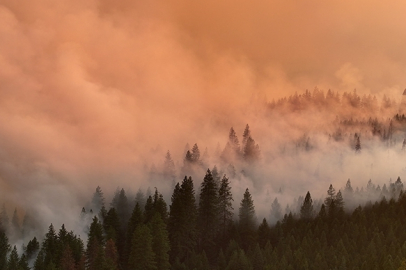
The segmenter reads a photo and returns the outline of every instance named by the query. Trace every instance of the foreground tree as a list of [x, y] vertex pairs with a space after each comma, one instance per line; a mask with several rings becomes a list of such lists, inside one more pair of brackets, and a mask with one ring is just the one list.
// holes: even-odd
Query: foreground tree
[[152, 236], [150, 230], [147, 225], [142, 224], [142, 225], [137, 226], [132, 237], [132, 248], [130, 254], [128, 265], [129, 269], [138, 270], [154, 270], [158, 269], [156, 263], [156, 256], [153, 251], [152, 242]]
[[[210, 170], [208, 169], [201, 185], [201, 189], [199, 201], [198, 220], [198, 226], [200, 234], [199, 245], [201, 251], [205, 250], [210, 260], [212, 254], [208, 252], [213, 250], [215, 247], [215, 239], [218, 227], [218, 189], [215, 180], [214, 180]], [[216, 251], [215, 255], [219, 254]]]
[[187, 178], [186, 175], [181, 184], [182, 185], [176, 184], [171, 200], [170, 212], [168, 222], [168, 230], [171, 249], [171, 261], [174, 262], [177, 257], [181, 263], [189, 256], [196, 246], [197, 234], [196, 228], [197, 214], [197, 209], [195, 199], [195, 193], [193, 185], [193, 181], [191, 177]]
[[219, 192], [219, 226], [221, 239], [220, 240], [223, 245], [228, 242], [227, 235], [227, 231], [233, 221], [233, 210], [232, 201], [233, 201], [229, 179], [224, 175], [221, 181]]
[[253, 201], [250, 193], [249, 192], [248, 187], [243, 196], [243, 198], [240, 204], [239, 213], [239, 229], [241, 241], [241, 244], [244, 250], [248, 250], [249, 247], [253, 245], [255, 239], [256, 223], [255, 210]]

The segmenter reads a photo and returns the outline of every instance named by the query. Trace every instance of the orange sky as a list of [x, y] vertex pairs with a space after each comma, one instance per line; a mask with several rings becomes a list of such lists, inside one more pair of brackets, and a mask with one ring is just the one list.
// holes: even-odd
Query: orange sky
[[90, 179], [92, 190], [95, 181], [107, 182], [117, 176], [128, 182], [138, 174], [133, 170], [151, 154], [150, 149], [160, 145], [178, 155], [182, 152], [186, 142], [210, 146], [225, 142], [228, 130], [232, 125], [242, 129], [252, 118], [244, 108], [257, 106], [258, 102], [318, 87], [338, 91], [352, 91], [355, 87], [359, 93], [384, 93], [400, 95], [406, 84], [406, 1], [394, 1], [389, 3], [373, 0], [344, 1], [332, 0], [287, 1], [277, 0], [232, 1], [168, 0], [136, 1], [90, 0], [30, 1], [0, 0], [0, 123], [0, 175], [4, 184], [20, 190], [23, 184], [36, 186], [38, 182], [73, 181], [79, 189], [83, 181]]

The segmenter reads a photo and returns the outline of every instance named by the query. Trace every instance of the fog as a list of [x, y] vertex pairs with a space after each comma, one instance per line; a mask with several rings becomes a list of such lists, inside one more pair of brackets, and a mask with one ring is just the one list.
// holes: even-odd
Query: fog
[[[140, 188], [157, 186], [169, 200], [172, 184], [150, 181], [151, 168], [160, 168], [168, 149], [176, 165], [176, 181], [181, 181], [185, 145], [197, 143], [202, 153], [207, 146], [209, 156], [207, 168], [216, 165], [226, 173], [227, 164], [221, 164], [216, 155], [217, 144], [223, 150], [227, 141], [230, 127], [234, 127], [240, 140], [246, 124], [250, 125], [253, 138], [261, 149], [261, 158], [256, 167], [235, 163], [237, 175], [231, 179], [236, 210], [246, 187], [252, 192], [258, 217], [268, 217], [272, 201], [277, 197], [283, 209], [309, 190], [314, 198], [323, 198], [331, 182], [338, 191], [350, 177], [354, 186], [365, 186], [369, 179], [380, 186], [399, 177], [406, 179], [401, 146], [404, 136], [401, 130], [396, 134], [397, 140], [389, 147], [371, 135], [369, 130], [356, 127], [347, 131], [344, 141], [336, 142], [328, 138], [335, 132], [335, 119], [368, 119], [371, 114], [388, 127], [387, 119], [397, 113], [406, 82], [405, 27], [405, 1], [393, 1], [390, 5], [377, 1], [358, 1], [354, 3], [315, 0], [299, 3], [275, 0], [247, 2], [239, 1], [191, 1], [177, 0], [144, 2], [130, 1], [48, 1], [24, 2], [0, 0], [0, 154], [0, 201], [6, 204], [10, 216], [14, 208], [35, 213], [45, 228], [52, 222], [58, 227], [64, 222], [68, 229], [76, 228], [81, 207], [89, 201], [98, 184], [109, 199], [117, 187], [123, 187], [132, 195]], [[359, 95], [376, 95], [380, 109], [363, 111], [344, 105], [321, 110], [315, 105], [298, 112], [289, 107], [269, 110], [271, 102], [309, 89], [312, 94], [315, 86], [326, 94], [329, 88], [341, 96], [356, 89]], [[356, 132], [361, 133], [362, 151], [355, 155], [348, 138]], [[297, 150], [298, 141], [308, 137], [312, 146], [310, 151]], [[194, 172], [196, 193], [207, 167]], [[389, 109], [381, 109], [384, 94], [396, 101]]]

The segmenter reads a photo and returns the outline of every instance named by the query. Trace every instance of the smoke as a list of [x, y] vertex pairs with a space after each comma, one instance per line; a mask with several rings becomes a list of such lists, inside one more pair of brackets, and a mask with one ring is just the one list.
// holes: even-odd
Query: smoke
[[[313, 0], [302, 3], [279, 1], [193, 1], [177, 0], [144, 2], [130, 1], [54, 1], [44, 0], [22, 4], [17, 1], [1, 0], [0, 5], [0, 199], [10, 208], [16, 206], [39, 215], [46, 228], [52, 221], [57, 229], [64, 222], [74, 228], [81, 208], [89, 199], [96, 186], [100, 185], [107, 194], [120, 186], [136, 192], [140, 187], [152, 186], [148, 180], [152, 166], [160, 169], [167, 149], [171, 152], [177, 171], [177, 181], [181, 180], [185, 144], [198, 144], [202, 153], [207, 146], [210, 158], [206, 167], [221, 166], [216, 156], [217, 144], [223, 151], [231, 125], [241, 135], [246, 123], [250, 124], [253, 137], [261, 150], [261, 163], [255, 169], [236, 162], [237, 175], [233, 180], [236, 210], [247, 186], [252, 192], [259, 216], [268, 216], [270, 205], [276, 196], [283, 207], [308, 190], [317, 197], [324, 196], [329, 184], [335, 183], [338, 190], [350, 177], [354, 186], [363, 186], [369, 178], [381, 183], [406, 174], [398, 150], [383, 148], [376, 140], [364, 141], [362, 154], [354, 155], [347, 140], [355, 131], [369, 137], [365, 130], [348, 130], [345, 141], [337, 143], [327, 139], [335, 130], [334, 122], [338, 114], [361, 119], [369, 115], [346, 107], [330, 107], [328, 114], [314, 106], [302, 113], [292, 113], [292, 108], [282, 108], [269, 112], [265, 103], [318, 87], [326, 92], [329, 88], [341, 93], [355, 89], [359, 95], [375, 94], [380, 101], [383, 95], [399, 98], [406, 83], [405, 26], [405, 2], [397, 0], [389, 5], [376, 1], [359, 1], [352, 3]], [[296, 145], [308, 139], [312, 147], [311, 151], [297, 151]], [[199, 186], [207, 167], [195, 172], [195, 188]], [[391, 111], [376, 111], [375, 115], [381, 120], [393, 116]], [[163, 186], [166, 198], [170, 197], [171, 185]], [[221, 168], [227, 174], [228, 163]]]

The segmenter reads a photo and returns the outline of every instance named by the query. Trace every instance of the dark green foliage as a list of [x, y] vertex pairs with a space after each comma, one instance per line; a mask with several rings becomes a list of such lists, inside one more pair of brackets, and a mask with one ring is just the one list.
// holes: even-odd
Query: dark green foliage
[[100, 223], [97, 217], [95, 216], [92, 221], [88, 235], [88, 240], [86, 252], [86, 262], [87, 268], [92, 270], [101, 269], [100, 266], [104, 264], [105, 258], [103, 248], [105, 241], [103, 235], [103, 227]]
[[225, 245], [228, 241], [229, 235], [228, 231], [233, 221], [233, 210], [232, 201], [233, 201], [229, 179], [224, 175], [220, 183], [220, 187], [218, 196], [219, 202], [218, 206], [219, 214], [219, 230], [220, 238], [219, 236], [220, 245]]
[[226, 270], [253, 270], [252, 266], [244, 251], [240, 249], [236, 250], [238, 251], [234, 251], [233, 255], [232, 255], [230, 260], [227, 266]]
[[186, 175], [181, 184], [182, 185], [176, 184], [171, 200], [172, 203], [170, 207], [170, 211], [168, 223], [168, 230], [171, 249], [170, 256], [174, 261], [177, 257], [182, 262], [187, 258], [194, 249], [196, 245], [196, 240], [197, 236], [196, 227], [197, 211], [195, 199], [195, 193], [193, 185], [193, 181], [191, 177], [187, 178]]
[[243, 197], [243, 198], [240, 204], [239, 213], [239, 229], [241, 241], [241, 245], [245, 250], [249, 250], [247, 249], [254, 244], [256, 227], [256, 220], [254, 204], [250, 193], [247, 187]]
[[22, 254], [19, 261], [19, 266], [18, 270], [27, 270], [31, 269], [29, 267], [27, 258], [25, 254]]
[[168, 232], [166, 228], [166, 225], [162, 219], [159, 213], [156, 213], [152, 219], [150, 224], [150, 228], [152, 233], [152, 248], [155, 255], [157, 269], [164, 270], [170, 270], [169, 256], [170, 246], [168, 236]]
[[33, 257], [39, 250], [40, 246], [39, 242], [38, 242], [36, 237], [33, 238], [33, 239], [28, 242], [27, 246], [25, 251], [26, 253], [27, 260], [31, 260]]
[[[300, 211], [300, 215], [302, 219], [311, 219], [313, 215], [313, 202], [309, 190], [306, 195], [302, 206], [301, 207]], [[342, 197], [341, 198], [342, 200]]]
[[200, 233], [199, 238], [199, 244], [200, 250], [205, 251], [208, 256], [210, 260], [219, 253], [214, 253], [215, 243], [215, 239], [217, 234], [219, 221], [218, 218], [219, 209], [218, 190], [217, 186], [214, 180], [210, 170], [208, 169], [201, 185], [201, 190], [199, 199], [198, 220], [198, 228]]
[[268, 241], [270, 240], [271, 234], [270, 228], [265, 218], [264, 218], [258, 229], [258, 242], [261, 248], [264, 248]]
[[9, 245], [7, 236], [6, 236], [5, 232], [1, 227], [0, 229], [0, 269], [6, 269], [7, 261], [7, 255], [10, 250], [10, 245]]
[[7, 267], [8, 270], [18, 270], [19, 266], [19, 258], [16, 247], [15, 245], [14, 248], [12, 250], [8, 260]]
[[137, 226], [132, 237], [132, 248], [130, 254], [128, 265], [129, 269], [136, 270], [153, 270], [157, 269], [156, 260], [156, 256], [153, 250], [153, 241], [150, 230], [147, 225], [141, 225]]

